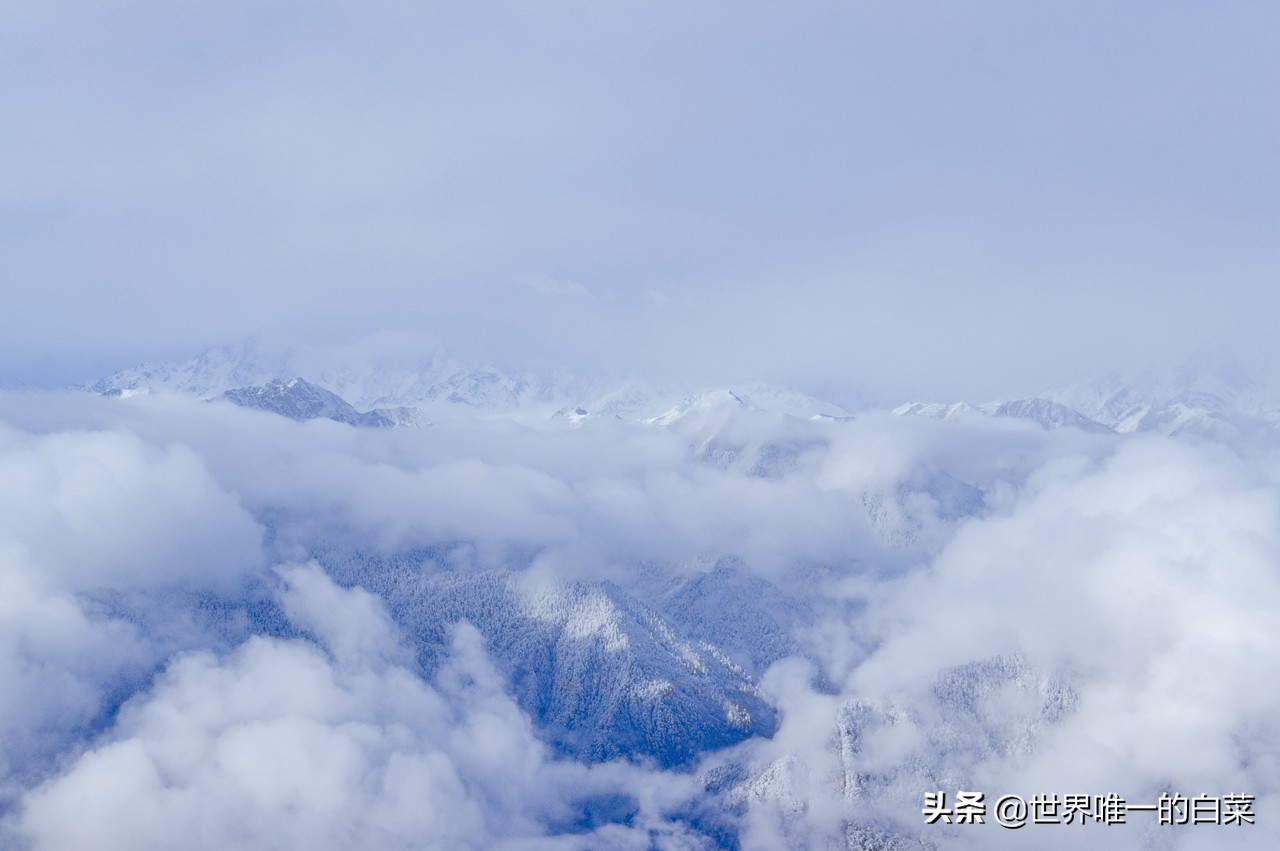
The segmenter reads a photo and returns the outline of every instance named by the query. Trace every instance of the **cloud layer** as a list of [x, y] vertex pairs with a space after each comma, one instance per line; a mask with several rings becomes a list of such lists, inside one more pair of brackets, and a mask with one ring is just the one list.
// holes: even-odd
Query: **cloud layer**
[[[1260, 824], [1229, 836], [1259, 849], [1275, 841], [1264, 815], [1280, 801], [1276, 691], [1265, 675], [1280, 662], [1270, 617], [1280, 603], [1280, 471], [1272, 452], [1146, 435], [1093, 434], [1005, 420], [933, 421], [869, 413], [853, 421], [798, 421], [741, 407], [664, 425], [602, 420], [529, 426], [488, 419], [416, 430], [364, 430], [168, 396], [120, 398], [2, 396], [0, 575], [6, 589], [0, 640], [5, 837], [17, 848], [276, 847], [746, 847], [919, 840], [947, 847], [1053, 847], [1066, 828], [924, 827], [919, 816], [924, 791], [974, 789], [996, 794], [1116, 794], [1150, 804], [1163, 792], [1256, 795]], [[1134, 814], [1127, 829], [1097, 828], [1098, 847], [1213, 848], [1228, 828], [1156, 830]], [[609, 725], [615, 748], [599, 748], [576, 719]]]

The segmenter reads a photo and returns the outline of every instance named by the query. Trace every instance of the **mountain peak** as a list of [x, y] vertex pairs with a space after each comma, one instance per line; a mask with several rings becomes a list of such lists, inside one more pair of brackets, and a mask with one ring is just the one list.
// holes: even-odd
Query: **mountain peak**
[[299, 377], [286, 381], [274, 379], [262, 385], [238, 388], [226, 391], [219, 398], [239, 406], [272, 412], [299, 421], [314, 419], [327, 419], [361, 427], [389, 427], [399, 425], [423, 425], [412, 408], [377, 409], [361, 412], [337, 394]]
[[1069, 406], [1119, 432], [1156, 431], [1168, 434], [1189, 433], [1225, 438], [1273, 426], [1280, 421], [1280, 410], [1263, 387], [1234, 359], [1221, 355], [1201, 354], [1173, 367], [1151, 366], [1129, 375], [1114, 371], [1087, 381], [1047, 391], [1044, 397]]

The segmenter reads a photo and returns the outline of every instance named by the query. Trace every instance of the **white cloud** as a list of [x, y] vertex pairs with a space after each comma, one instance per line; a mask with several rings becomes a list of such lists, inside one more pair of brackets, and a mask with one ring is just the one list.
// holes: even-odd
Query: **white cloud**
[[246, 573], [261, 566], [260, 528], [233, 496], [220, 489], [191, 448], [176, 444], [150, 446], [133, 434], [121, 431], [59, 432], [38, 436], [0, 427], [0, 538], [16, 541], [40, 564], [53, 586], [73, 590], [170, 585], [227, 589]]
[[225, 659], [202, 651], [175, 658], [151, 690], [126, 706], [110, 736], [25, 799], [19, 829], [35, 849], [253, 848], [457, 848], [538, 847], [549, 823], [570, 822], [581, 799], [610, 794], [634, 798], [637, 814], [633, 831], [616, 825], [598, 834], [569, 835], [554, 847], [648, 847], [650, 827], [681, 848], [683, 828], [664, 821], [662, 812], [693, 790], [688, 780], [649, 778], [643, 770], [621, 765], [594, 768], [551, 760], [487, 659], [481, 636], [466, 624], [455, 629], [450, 659], [431, 685], [387, 657], [396, 657], [385, 613], [367, 592], [335, 588], [315, 566], [284, 569], [284, 605], [306, 622], [325, 621], [322, 648], [302, 642], [253, 637]]
[[[995, 515], [965, 523], [935, 560], [890, 583], [853, 578], [828, 589], [866, 603], [841, 615], [846, 624], [816, 624], [815, 641], [845, 639], [875, 651], [845, 667], [838, 698], [810, 691], [805, 676], [779, 663], [764, 681], [775, 691], [784, 718], [775, 741], [751, 751], [758, 770], [750, 832], [765, 848], [772, 830], [839, 834], [844, 823], [830, 813], [898, 826], [949, 847], [1058, 847], [1062, 828], [981, 832], [923, 828], [918, 812], [924, 792], [944, 787], [1022, 794], [1120, 794], [1133, 803], [1154, 803], [1161, 792], [1257, 795], [1259, 811], [1280, 803], [1280, 765], [1273, 756], [1279, 733], [1280, 692], [1264, 673], [1280, 666], [1280, 643], [1271, 624], [1280, 605], [1280, 483], [1226, 449], [1162, 439], [1124, 441], [1102, 460], [1070, 455], [1044, 464]], [[1229, 834], [1166, 828], [1162, 848], [1269, 847], [1277, 833], [1265, 826]], [[1088, 841], [1096, 847], [1135, 848], [1144, 829], [1102, 829]], [[840, 701], [872, 707], [866, 727], [835, 723]], [[870, 783], [853, 805], [847, 790]]]
[[190, 618], [177, 625], [168, 613], [158, 618], [120, 612], [91, 600], [87, 594], [162, 596], [174, 592], [229, 593], [263, 564], [260, 527], [230, 494], [220, 488], [191, 449], [175, 444], [153, 447], [129, 432], [114, 430], [71, 430], [27, 434], [0, 424], [0, 662], [0, 804], [7, 804], [20, 786], [46, 771], [56, 755], [90, 732], [124, 690], [133, 687], [176, 646], [209, 639]]

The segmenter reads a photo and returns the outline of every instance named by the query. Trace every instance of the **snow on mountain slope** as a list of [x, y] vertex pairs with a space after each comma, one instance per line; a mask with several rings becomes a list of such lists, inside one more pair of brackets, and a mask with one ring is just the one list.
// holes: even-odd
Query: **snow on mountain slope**
[[1032, 421], [1048, 429], [1067, 427], [1093, 433], [1129, 433], [1152, 432], [1168, 435], [1188, 435], [1229, 443], [1253, 441], [1271, 445], [1280, 440], [1280, 404], [1237, 365], [1228, 361], [1194, 360], [1174, 369], [1152, 367], [1130, 376], [1115, 371], [1095, 379], [1046, 391], [1037, 397], [982, 404], [913, 402], [896, 407], [894, 414], [940, 420], [974, 422], [983, 417], [1010, 418]]
[[724, 424], [736, 411], [747, 410], [756, 411], [760, 410], [741, 396], [730, 390], [719, 390], [690, 395], [658, 415], [645, 419], [645, 423], [661, 426], [672, 426], [678, 424], [693, 424], [697, 428], [703, 428], [710, 424]]
[[324, 418], [355, 425], [383, 425], [377, 418], [361, 414], [352, 406], [335, 394], [298, 377], [285, 382], [274, 379], [263, 385], [246, 387], [226, 391], [219, 398], [240, 406], [273, 412], [299, 421], [320, 418]]
[[86, 388], [97, 393], [156, 391], [190, 394], [209, 399], [236, 388], [266, 384], [271, 381], [286, 381], [303, 370], [293, 368], [293, 352], [286, 348], [268, 346], [258, 340], [252, 340], [240, 345], [230, 345], [205, 351], [188, 360], [177, 363], [147, 363], [119, 371]]
[[1071, 427], [1088, 432], [1103, 433], [1111, 432], [1110, 428], [1083, 415], [1077, 411], [1063, 404], [1042, 398], [1032, 398], [1009, 401], [995, 406], [991, 412], [991, 416], [1016, 418], [1033, 421], [1047, 428]]
[[1138, 373], [1129, 375], [1113, 372], [1092, 380], [1047, 391], [1044, 396], [1074, 407], [1086, 415], [1122, 433], [1153, 431], [1169, 435], [1188, 434], [1226, 441], [1247, 437], [1266, 437], [1280, 426], [1280, 403], [1237, 364], [1227, 359], [1202, 356], [1190, 360], [1175, 368], [1150, 367]]
[[724, 795], [729, 803], [770, 807], [777, 812], [786, 847], [809, 847], [805, 832], [810, 813], [818, 806], [840, 814], [844, 848], [866, 851], [949, 848], [956, 837], [945, 825], [924, 826], [918, 817], [923, 793], [929, 790], [971, 788], [976, 767], [989, 760], [1014, 762], [1034, 754], [1048, 731], [1078, 710], [1080, 694], [1064, 676], [1037, 670], [1016, 654], [983, 659], [939, 672], [931, 690], [904, 704], [852, 697], [833, 704], [829, 730], [813, 730], [812, 749], [780, 752], [768, 743], [758, 749], [759, 760], [741, 768]]
[[688, 395], [633, 379], [585, 378], [558, 373], [542, 375], [512, 372], [494, 366], [471, 367], [438, 348], [371, 349], [357, 345], [322, 349], [269, 345], [256, 338], [241, 345], [211, 349], [184, 362], [141, 365], [106, 377], [86, 389], [109, 396], [154, 392], [192, 394], [208, 400], [242, 388], [289, 382], [301, 374], [314, 386], [334, 394], [359, 411], [403, 408], [428, 410], [434, 414], [499, 415], [538, 422], [554, 419], [576, 424], [594, 418], [643, 419], [665, 426], [690, 416], [703, 416], [731, 396], [752, 408], [799, 417], [846, 417], [848, 410], [795, 391], [752, 382], [739, 391], [719, 390]]
[[645, 596], [673, 625], [690, 638], [715, 644], [754, 676], [762, 674], [771, 662], [800, 653], [800, 644], [792, 634], [797, 627], [812, 620], [813, 614], [808, 603], [748, 570], [739, 559], [722, 558], [708, 571], [670, 580], [661, 587], [650, 589]]
[[829, 445], [828, 423], [798, 418], [787, 413], [760, 409], [748, 398], [727, 390], [719, 390], [690, 396], [660, 415], [644, 422], [649, 425], [668, 429], [685, 437], [689, 442], [691, 456], [706, 466], [723, 471], [734, 470], [752, 476], [767, 478], [782, 477], [800, 468], [806, 457], [819, 453]]
[[665, 393], [643, 382], [635, 380], [625, 380], [603, 390], [599, 387], [587, 387], [582, 389], [582, 396], [569, 410], [583, 412], [578, 417], [639, 419], [649, 415], [655, 407], [660, 407]]
[[852, 412], [845, 407], [796, 390], [771, 385], [760, 382], [747, 382], [736, 387], [736, 392], [750, 405], [761, 410], [807, 419], [823, 418], [836, 419], [850, 418]]
[[379, 595], [414, 644], [424, 671], [430, 672], [445, 657], [451, 624], [464, 620], [476, 627], [485, 638], [491, 655], [509, 677], [517, 701], [534, 720], [540, 735], [567, 755], [590, 761], [649, 757], [665, 767], [689, 765], [702, 753], [773, 732], [776, 712], [760, 695], [750, 675], [709, 642], [689, 637], [658, 612], [612, 582], [534, 584], [515, 572], [424, 573], [414, 557], [389, 558], [337, 548], [317, 552], [318, 559], [343, 584], [359, 585]]
[[117, 372], [87, 388], [99, 393], [148, 390], [198, 395], [202, 398], [214, 398], [234, 389], [288, 381], [299, 375], [312, 376], [315, 385], [338, 395], [358, 409], [412, 407], [433, 403], [464, 406], [481, 411], [502, 410], [524, 405], [553, 404], [560, 390], [559, 385], [530, 376], [513, 376], [493, 368], [470, 368], [441, 350], [371, 351], [354, 348], [312, 348], [269, 345], [255, 338], [240, 345], [211, 349], [180, 363], [146, 364]]
[[1030, 421], [1048, 429], [1067, 427], [1079, 429], [1086, 432], [1105, 433], [1112, 431], [1108, 426], [1093, 420], [1066, 405], [1047, 399], [1036, 397], [1031, 398], [977, 405], [966, 402], [947, 403], [928, 403], [922, 402], [908, 403], [895, 408], [893, 413], [904, 416], [914, 416], [937, 420], [967, 421], [972, 422], [984, 417], [1005, 418]]
[[273, 412], [298, 421], [321, 418], [363, 427], [421, 426], [427, 423], [418, 411], [412, 408], [377, 409], [361, 413], [339, 396], [301, 378], [295, 378], [285, 382], [274, 379], [261, 386], [239, 388], [225, 392], [219, 398], [240, 406]]
[[985, 495], [982, 490], [958, 479], [942, 469], [923, 467], [885, 487], [868, 489], [860, 494], [859, 500], [872, 527], [882, 542], [893, 548], [904, 549], [932, 540], [945, 539], [949, 527], [957, 521], [981, 513], [985, 507]]
[[425, 402], [443, 402], [485, 409], [503, 406], [532, 392], [529, 380], [506, 377], [492, 370], [471, 370], [441, 351], [396, 354], [269, 345], [255, 338], [242, 344], [211, 349], [181, 363], [145, 364], [117, 372], [88, 388], [99, 393], [154, 391], [191, 394], [210, 399], [241, 388], [288, 382], [298, 375], [313, 376], [315, 386], [337, 395], [357, 409], [412, 407]]
[[943, 403], [921, 402], [910, 402], [893, 409], [893, 414], [901, 416], [912, 416], [935, 420], [973, 420], [987, 415], [981, 408], [967, 402]]
[[741, 390], [723, 389], [700, 392], [686, 396], [659, 414], [645, 419], [646, 423], [663, 426], [694, 424], [695, 428], [704, 428], [711, 424], [725, 422], [737, 412], [751, 411], [785, 415], [805, 419], [824, 418], [835, 419], [849, 417], [849, 412], [840, 406], [819, 400], [800, 392], [771, 387], [761, 383], [751, 383]]
[[[214, 398], [233, 390], [308, 376], [312, 383], [341, 397], [357, 410], [425, 408], [437, 413], [499, 415], [534, 421], [555, 420], [576, 425], [597, 417], [642, 420], [658, 426], [688, 428], [695, 422], [705, 430], [738, 408], [824, 420], [848, 418], [848, 410], [801, 393], [754, 382], [732, 388], [680, 394], [633, 380], [589, 380], [558, 374], [545, 376], [467, 365], [437, 347], [353, 345], [320, 349], [267, 344], [258, 338], [241, 344], [211, 349], [181, 363], [146, 364], [116, 373], [93, 384], [92, 391], [116, 396], [159, 390]], [[1093, 433], [1154, 431], [1165, 434], [1189, 434], [1223, 441], [1280, 439], [1280, 404], [1234, 362], [1202, 356], [1173, 369], [1150, 368], [1135, 374], [1112, 373], [1093, 380], [1052, 389], [1034, 397], [1002, 400], [985, 404], [912, 402], [896, 408], [895, 414], [970, 422], [981, 416], [1025, 420], [1050, 429], [1067, 427]], [[409, 410], [386, 414], [392, 421], [414, 420]]]

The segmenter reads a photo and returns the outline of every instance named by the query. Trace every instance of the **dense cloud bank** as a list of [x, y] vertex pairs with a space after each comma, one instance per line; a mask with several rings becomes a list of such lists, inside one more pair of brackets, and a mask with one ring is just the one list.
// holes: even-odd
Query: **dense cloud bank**
[[[1088, 433], [1008, 421], [939, 422], [869, 413], [851, 421], [807, 421], [749, 411], [664, 425], [601, 420], [530, 427], [492, 419], [441, 423], [429, 429], [372, 431], [159, 395], [129, 398], [0, 396], [0, 803], [4, 846], [16, 848], [493, 848], [1060, 847], [1084, 829], [1091, 847], [1161, 848], [1274, 847], [1280, 795], [1280, 693], [1270, 680], [1280, 661], [1273, 616], [1280, 606], [1280, 458], [1192, 439]], [[1115, 794], [1150, 804], [1163, 792], [1256, 795], [1257, 825], [1165, 827], [1137, 812], [1125, 827], [923, 825], [924, 792], [960, 789], [1022, 794]]]

